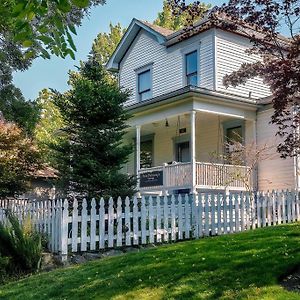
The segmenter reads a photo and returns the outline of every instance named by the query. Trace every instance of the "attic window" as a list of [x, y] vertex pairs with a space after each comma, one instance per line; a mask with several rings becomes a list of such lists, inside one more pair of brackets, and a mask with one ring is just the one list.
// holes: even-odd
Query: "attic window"
[[151, 98], [151, 90], [152, 86], [151, 77], [151, 70], [149, 69], [147, 70], [142, 72], [138, 74], [138, 89], [139, 99], [142, 101]]
[[197, 50], [196, 50], [185, 55], [186, 63], [186, 75], [187, 85], [192, 86], [197, 86], [198, 77], [197, 58]]

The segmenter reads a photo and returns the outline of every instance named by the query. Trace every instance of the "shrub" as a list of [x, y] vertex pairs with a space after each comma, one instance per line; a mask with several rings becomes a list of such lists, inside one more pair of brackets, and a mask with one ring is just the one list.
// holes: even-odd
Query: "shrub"
[[6, 278], [10, 260], [8, 257], [1, 257], [0, 255], [0, 283], [2, 283]]
[[42, 254], [41, 236], [34, 230], [30, 219], [26, 219], [22, 226], [16, 217], [8, 211], [7, 216], [9, 221], [6, 225], [0, 222], [0, 259], [1, 257], [0, 265], [4, 264], [7, 271], [7, 275], [15, 275], [33, 272], [39, 270]]

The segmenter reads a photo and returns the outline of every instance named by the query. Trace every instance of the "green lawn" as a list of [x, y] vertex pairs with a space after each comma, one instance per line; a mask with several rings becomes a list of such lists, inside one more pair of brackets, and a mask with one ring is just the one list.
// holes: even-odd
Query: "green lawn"
[[0, 287], [0, 299], [20, 299], [25, 300], [36, 299], [159, 299], [300, 299], [300, 294], [284, 291], [278, 283], [278, 277], [300, 264], [300, 224], [293, 224], [264, 229], [260, 229], [246, 233], [196, 240], [161, 246], [136, 253], [130, 253], [115, 257], [107, 258], [82, 265], [71, 267], [37, 275], [18, 281]]

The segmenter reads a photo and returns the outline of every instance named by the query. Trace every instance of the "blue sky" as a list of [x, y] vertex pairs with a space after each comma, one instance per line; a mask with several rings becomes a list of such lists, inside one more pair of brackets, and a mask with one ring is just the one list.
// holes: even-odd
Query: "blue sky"
[[[120, 22], [123, 27], [127, 27], [134, 16], [139, 19], [152, 21], [156, 18], [157, 14], [162, 8], [163, 0], [107, 0], [107, 5], [96, 7], [92, 9], [90, 16], [85, 18], [81, 27], [78, 28], [77, 35], [74, 40], [77, 46], [76, 59], [75, 61], [70, 58], [62, 59], [53, 56], [50, 60], [45, 60], [40, 58], [36, 59], [30, 69], [24, 72], [15, 73], [14, 80], [15, 85], [20, 88], [27, 99], [34, 99], [38, 96], [38, 92], [44, 88], [53, 88], [62, 92], [67, 89], [68, 71], [74, 69], [80, 60], [85, 60], [91, 48], [93, 41], [99, 32], [104, 32], [108, 31], [110, 21], [114, 24]], [[223, 4], [221, 0], [210, 1], [203, 1], [215, 5]]]

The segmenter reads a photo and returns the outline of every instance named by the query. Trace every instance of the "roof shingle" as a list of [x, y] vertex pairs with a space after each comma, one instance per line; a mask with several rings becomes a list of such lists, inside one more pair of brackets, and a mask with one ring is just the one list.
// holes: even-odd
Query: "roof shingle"
[[164, 28], [160, 26], [152, 24], [146, 21], [140, 20], [139, 21], [153, 30], [166, 37], [174, 33], [174, 31], [169, 29]]

